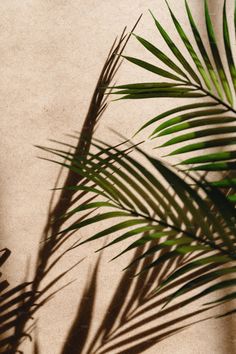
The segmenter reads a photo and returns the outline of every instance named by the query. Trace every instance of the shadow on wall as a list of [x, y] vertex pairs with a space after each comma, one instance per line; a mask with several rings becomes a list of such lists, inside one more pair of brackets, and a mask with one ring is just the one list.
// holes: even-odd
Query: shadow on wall
[[[209, 309], [204, 308], [189, 313], [181, 314], [181, 309], [189, 304], [187, 299], [167, 308], [163, 308], [169, 295], [176, 286], [180, 286], [193, 277], [199, 276], [213, 266], [206, 266], [191, 274], [190, 279], [186, 276], [166, 287], [157, 293], [153, 291], [175, 266], [183, 265], [190, 259], [185, 256], [179, 256], [162, 265], [150, 269], [138, 277], [133, 276], [154, 259], [153, 253], [149, 258], [134, 263], [132, 267], [124, 272], [106, 312], [98, 328], [91, 338], [90, 331], [93, 320], [97, 290], [99, 259], [94, 267], [93, 272], [85, 289], [78, 308], [77, 313], [66, 339], [61, 354], [102, 354], [117, 353], [128, 354], [139, 354], [168, 337], [183, 330], [192, 324], [212, 317], [190, 321], [195, 316], [202, 314]], [[24, 283], [5, 293], [8, 283], [0, 283], [2, 305], [0, 302], [1, 318], [0, 334], [4, 334], [10, 329], [14, 328], [14, 335], [3, 336], [0, 343], [2, 347], [6, 346], [4, 353], [12, 354], [16, 352], [23, 337], [26, 336], [25, 329], [33, 314], [50, 299], [58, 290], [48, 295], [48, 292], [70, 269], [62, 273], [55, 279], [41, 288], [42, 281], [66, 253], [72, 249], [74, 245], [67, 248], [61, 253], [57, 252], [74, 233], [58, 234], [61, 230], [65, 220], [60, 218], [75, 203], [86, 197], [86, 192], [75, 196], [75, 190], [68, 188], [76, 185], [84, 179], [70, 171], [67, 176], [63, 190], [55, 207], [50, 210], [48, 221], [42, 239], [43, 243], [39, 251], [35, 275], [32, 284]], [[99, 79], [80, 138], [76, 147], [66, 144], [73, 152], [69, 151], [67, 156], [84, 156], [88, 154], [95, 126], [107, 106], [106, 96], [101, 88], [110, 84], [119, 66], [119, 58], [117, 54], [122, 52], [127, 42], [123, 33], [117, 45], [112, 48]], [[140, 257], [148, 249], [144, 246], [134, 253], [133, 261]], [[9, 250], [3, 250], [0, 259], [0, 266], [9, 256]], [[39, 354], [39, 347], [37, 341], [35, 341], [34, 353]], [[91, 203], [91, 197], [82, 203]], [[150, 247], [159, 245], [156, 240]], [[166, 251], [162, 250], [159, 255], [163, 256]], [[215, 1], [211, 1], [210, 5], [211, 10]], [[13, 300], [10, 299], [10, 295], [14, 295]], [[226, 328], [227, 333], [232, 328]], [[170, 314], [175, 318], [169, 319]], [[56, 151], [60, 156], [60, 150]], [[227, 347], [226, 352], [230, 352]]]
[[[205, 266], [199, 270], [195, 271], [189, 275], [183, 277], [158, 292], [155, 291], [163, 280], [175, 269], [184, 265], [195, 257], [178, 256], [159, 266], [150, 269], [137, 277], [135, 275], [140, 272], [143, 268], [156, 259], [156, 254], [152, 254], [143, 260], [141, 260], [143, 253], [159, 245], [157, 241], [151, 243], [150, 248], [142, 247], [138, 248], [134, 254], [131, 262], [133, 266], [125, 271], [119, 283], [98, 329], [89, 337], [93, 320], [97, 290], [99, 259], [96, 264], [78, 307], [77, 313], [67, 337], [61, 354], [107, 354], [111, 353], [134, 354], [140, 354], [167, 338], [185, 329], [194, 324], [214, 318], [210, 316], [198, 319], [190, 322], [190, 320], [198, 315], [203, 314], [211, 308], [207, 307], [194, 311], [190, 311], [187, 307], [183, 314], [182, 309], [189, 304], [188, 298], [166, 308], [164, 308], [169, 297], [176, 288], [214, 268], [212, 265]], [[159, 252], [159, 257], [164, 256], [167, 251], [166, 249]], [[200, 285], [195, 287], [196, 290]]]
[[[208, 0], [209, 11], [212, 18], [213, 23], [216, 36], [220, 52], [224, 52], [225, 48], [224, 47], [223, 41], [218, 40], [218, 39], [222, 38], [221, 30], [222, 28], [222, 15], [223, 11], [222, 11], [224, 3], [223, 1], [219, 0]], [[234, 332], [235, 322], [232, 316], [229, 316], [226, 323], [225, 323], [223, 331], [224, 331], [224, 337], [226, 338], [225, 343], [225, 351], [226, 353], [235, 352], [236, 350], [236, 345], [235, 341], [233, 341], [234, 336]], [[226, 312], [231, 310], [230, 304], [226, 302], [226, 304], [222, 306]], [[236, 177], [236, 173], [232, 171], [230, 175], [230, 178], [234, 178]], [[227, 294], [225, 293], [227, 292], [222, 291], [222, 296]], [[226, 6], [229, 5], [229, 2], [226, 2]], [[199, 23], [201, 21], [200, 17], [199, 19]], [[229, 175], [226, 176], [229, 177]]]

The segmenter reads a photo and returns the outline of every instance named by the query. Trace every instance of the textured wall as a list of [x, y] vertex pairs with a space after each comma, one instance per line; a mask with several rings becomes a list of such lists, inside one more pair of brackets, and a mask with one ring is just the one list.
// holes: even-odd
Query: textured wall
[[[0, 158], [1, 174], [0, 179], [1, 243], [13, 251], [9, 270], [12, 283], [24, 277], [28, 262], [33, 265], [40, 237], [46, 220], [50, 196], [58, 171], [58, 167], [36, 158], [40, 153], [34, 148], [33, 144], [46, 145], [48, 139], [66, 140], [65, 134], [81, 128], [95, 83], [112, 42], [126, 24], [130, 29], [142, 12], [143, 16], [136, 32], [156, 43], [165, 50], [165, 46], [155, 30], [148, 11], [149, 7], [173, 35], [175, 32], [166, 8], [164, 0], [100, 0], [12, 0], [0, 2], [0, 44], [1, 60], [0, 91], [1, 127]], [[57, 295], [40, 313], [38, 331], [40, 347], [43, 354], [58, 354], [76, 312], [76, 308], [91, 268], [96, 258], [93, 252], [100, 243], [82, 247], [73, 252], [62, 261], [52, 276], [56, 274], [80, 259], [87, 257], [65, 281], [76, 279], [74, 283]], [[168, 338], [145, 351], [145, 353], [179, 354], [190, 353], [234, 354], [232, 338], [233, 328], [232, 318], [216, 321], [210, 320], [190, 327], [184, 331]], [[154, 100], [150, 102], [121, 102], [112, 104], [100, 123], [98, 134], [109, 141], [114, 141], [108, 128], [113, 128], [128, 137], [148, 118], [174, 104], [166, 99], [158, 102]], [[108, 264], [108, 260], [119, 250], [115, 248], [104, 252], [99, 270], [95, 310], [91, 333], [96, 330], [106, 309], [121, 274], [125, 259]], [[117, 76], [118, 82], [126, 82], [146, 80], [149, 75], [125, 62]], [[169, 0], [170, 5], [184, 26], [189, 30], [183, 0]], [[188, 0], [198, 21], [203, 21], [203, 0]], [[212, 0], [209, 5], [216, 24], [220, 25], [221, 20], [218, 16], [221, 10], [223, 0]], [[135, 56], [149, 57], [132, 38], [125, 52]], [[172, 318], [178, 318], [178, 314], [171, 314], [166, 318], [147, 323], [145, 328], [152, 328]], [[31, 353], [31, 345], [27, 342], [24, 352]], [[229, 0], [228, 5], [233, 8], [234, 0]], [[110, 354], [123, 352], [114, 349]], [[204, 31], [204, 22], [200, 28]], [[181, 310], [182, 315], [188, 310]], [[87, 234], [83, 230], [82, 237]]]

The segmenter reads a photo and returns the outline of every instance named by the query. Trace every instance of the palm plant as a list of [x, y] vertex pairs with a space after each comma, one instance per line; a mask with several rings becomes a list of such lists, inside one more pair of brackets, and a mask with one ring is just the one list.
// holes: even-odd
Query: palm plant
[[[61, 143], [64, 148], [44, 148], [45, 152], [50, 152], [61, 159], [54, 161], [69, 171], [56, 207], [50, 210], [49, 218], [43, 234], [33, 281], [30, 285], [26, 282], [12, 290], [14, 311], [5, 307], [6, 311], [1, 318], [3, 324], [1, 332], [14, 328], [14, 335], [0, 342], [6, 353], [16, 353], [25, 334], [27, 325], [35, 311], [51, 298], [51, 294], [44, 296], [64, 275], [66, 271], [42, 288], [41, 283], [50, 271], [68, 251], [79, 248], [83, 243], [112, 236], [112, 240], [100, 246], [100, 250], [117, 245], [123, 248], [115, 258], [124, 256], [131, 251], [135, 251], [131, 263], [124, 262], [126, 271], [103, 320], [86, 353], [109, 353], [125, 345], [130, 345], [122, 353], [141, 353], [150, 346], [145, 336], [152, 334], [154, 343], [169, 335], [185, 328], [185, 324], [173, 329], [171, 320], [164, 326], [155, 327], [143, 336], [143, 342], [131, 346], [131, 340], [136, 341], [137, 336], [123, 340], [124, 326], [134, 319], [143, 324], [139, 316], [155, 306], [162, 306], [161, 311], [149, 320], [153, 320], [192, 302], [204, 300], [204, 306], [179, 318], [176, 323], [209, 310], [236, 298], [235, 285], [236, 258], [235, 247], [236, 230], [235, 223], [235, 179], [233, 173], [235, 169], [236, 152], [231, 150], [220, 150], [235, 145], [235, 113], [236, 71], [225, 1], [223, 11], [223, 35], [225, 54], [219, 51], [206, 0], [205, 13], [208, 43], [204, 43], [187, 2], [185, 0], [187, 14], [196, 44], [191, 43], [173, 12], [169, 9], [174, 25], [192, 60], [192, 66], [153, 14], [155, 25], [176, 59], [175, 61], [145, 39], [134, 34], [137, 40], [164, 65], [165, 69], [136, 58], [122, 55], [126, 42], [123, 34], [109, 55], [94, 93], [92, 101], [78, 144]], [[163, 144], [162, 148], [182, 144], [168, 154], [184, 157], [179, 165], [186, 169], [162, 161], [146, 153], [140, 143], [135, 144], [128, 140], [114, 146], [92, 138], [95, 126], [107, 105], [107, 98], [103, 95], [106, 88], [109, 94], [123, 95], [118, 99], [171, 98], [183, 98], [192, 100], [189, 104], [179, 106], [158, 115], [144, 124], [137, 133], [153, 125], [152, 139], [177, 134]], [[79, 353], [84, 350], [88, 333], [86, 329], [78, 347], [73, 347], [79, 326], [86, 316], [84, 310], [88, 306], [86, 322], [89, 327], [92, 317], [96, 288], [97, 264], [84, 295], [90, 299], [86, 304], [82, 298], [76, 318], [63, 349], [63, 354]], [[111, 83], [122, 56], [130, 62], [165, 79], [165, 81], [125, 84], [111, 87]], [[83, 241], [78, 240], [63, 251], [63, 247], [76, 231], [91, 225], [97, 225], [106, 220], [111, 220], [113, 224], [98, 231]], [[118, 293], [121, 288], [125, 297], [134, 283], [134, 288], [127, 305], [116, 303]], [[222, 173], [220, 179], [201, 173], [210, 171]], [[232, 310], [217, 316], [225, 316], [236, 311]], [[118, 333], [114, 327], [119, 316]], [[191, 128], [190, 134], [181, 132]], [[208, 52], [210, 46], [213, 62]], [[187, 160], [185, 154], [193, 154]], [[35, 343], [35, 354], [39, 350]], [[216, 149], [212, 154], [208, 149]], [[137, 303], [137, 307], [133, 308], [133, 302]], [[227, 67], [223, 64], [226, 57]], [[110, 317], [111, 310], [115, 316]], [[157, 332], [164, 329], [164, 333]]]
[[[236, 74], [234, 59], [234, 45], [230, 36], [230, 25], [227, 20], [226, 1], [224, 1], [223, 12], [223, 39], [226, 53], [220, 53], [209, 11], [207, 1], [205, 1], [205, 17], [208, 39], [208, 43], [204, 43], [187, 2], [185, 0], [186, 11], [196, 44], [191, 43], [187, 35], [168, 5], [169, 11], [178, 34], [190, 56], [189, 61], [181, 52], [156, 18], [152, 15], [156, 28], [177, 60], [175, 62], [166, 54], [142, 37], [134, 35], [138, 41], [144, 47], [160, 61], [166, 65], [166, 71], [157, 66], [136, 58], [125, 56], [127, 60], [144, 69], [165, 78], [170, 81], [147, 83], [139, 83], [117, 86], [113, 93], [122, 94], [122, 99], [135, 99], [167, 97], [196, 99], [193, 103], [186, 105], [180, 105], [158, 115], [144, 124], [138, 131], [139, 132], [150, 126], [155, 127], [150, 136], [152, 140], [160, 137], [168, 138], [161, 146], [171, 148], [178, 144], [178, 148], [172, 150], [168, 155], [181, 157], [180, 165], [189, 166], [191, 170], [204, 171], [223, 171], [229, 173], [235, 170], [235, 160], [236, 154], [234, 150], [218, 151], [235, 145], [235, 136], [236, 128], [234, 124], [236, 116], [235, 104]], [[235, 179], [228, 178], [217, 183], [218, 186], [227, 187], [235, 187]], [[194, 154], [198, 155], [186, 159], [186, 154]], [[210, 46], [214, 64], [208, 52]], [[219, 149], [210, 154], [209, 149]], [[234, 21], [234, 31], [236, 27], [236, 15]], [[171, 134], [175, 134], [174, 138], [168, 139]], [[223, 65], [225, 57], [227, 65]], [[191, 59], [194, 65], [189, 65]], [[192, 130], [186, 134], [185, 130]], [[231, 199], [236, 199], [232, 194]]]
[[[6, 281], [0, 283], [0, 291], [2, 291], [0, 301], [2, 303], [0, 321], [0, 352], [12, 354], [17, 352], [23, 340], [28, 336], [31, 340], [30, 331], [36, 326], [35, 313], [43, 306], [60, 290], [69, 284], [64, 284], [59, 288], [55, 288], [64, 276], [78, 265], [80, 261], [73, 265], [68, 269], [58, 274], [55, 278], [48, 280], [48, 275], [68, 252], [73, 248], [73, 244], [68, 246], [68, 241], [71, 241], [74, 232], [68, 232], [67, 236], [62, 238], [58, 234], [63, 227], [66, 219], [62, 217], [74, 203], [79, 202], [83, 195], [76, 195], [75, 190], [69, 187], [81, 182], [82, 176], [74, 173], [72, 168], [68, 174], [58, 199], [55, 203], [55, 191], [52, 195], [49, 207], [48, 219], [43, 232], [36, 261], [35, 273], [31, 282], [25, 281], [8, 291], [4, 292], [7, 287]], [[115, 40], [112, 46], [99, 76], [82, 129], [82, 131], [76, 145], [75, 156], [82, 156], [86, 159], [89, 151], [92, 138], [98, 122], [102, 116], [108, 105], [108, 98], [103, 87], [111, 85], [115, 75], [121, 63], [120, 55], [123, 51], [130, 37], [126, 32], [126, 27], [119, 38]], [[0, 266], [8, 258], [10, 251], [6, 249], [0, 251]], [[60, 179], [61, 170], [55, 184], [55, 190]], [[38, 353], [38, 344], [35, 340], [35, 353]], [[89, 202], [94, 198], [89, 197]], [[85, 217], [79, 217], [80, 221]]]
[[[204, 44], [187, 2], [185, 2], [187, 13], [196, 43], [196, 48], [190, 41], [171, 9], [169, 9], [174, 24], [193, 61], [192, 67], [161, 25], [153, 15], [155, 25], [176, 58], [176, 62], [142, 37], [134, 35], [141, 44], [166, 66], [166, 70], [142, 60], [128, 56], [123, 56], [129, 61], [168, 80], [164, 82], [154, 82], [123, 84], [113, 88], [112, 94], [122, 95], [121, 99], [136, 99], [169, 97], [195, 99], [195, 102], [182, 106], [178, 106], [153, 118], [140, 128], [138, 132], [153, 124], [158, 124], [151, 135], [152, 139], [176, 133], [174, 137], [164, 143], [162, 147], [185, 143], [188, 144], [171, 151], [170, 155], [184, 154], [198, 152], [197, 156], [182, 160], [181, 165], [187, 166], [188, 170], [182, 170], [145, 153], [137, 144], [111, 146], [100, 141], [92, 142], [96, 152], [89, 152], [87, 160], [77, 156], [72, 151], [69, 155], [62, 149], [48, 149], [54, 154], [66, 160], [62, 163], [56, 162], [84, 177], [80, 184], [70, 187], [79, 192], [85, 191], [96, 197], [96, 201], [85, 203], [70, 210], [66, 217], [71, 217], [89, 210], [95, 214], [62, 230], [61, 235], [65, 232], [77, 230], [92, 224], [99, 224], [102, 220], [112, 219], [113, 225], [97, 232], [84, 241], [74, 245], [74, 249], [83, 243], [113, 235], [114, 239], [100, 249], [119, 243], [130, 242], [115, 258], [123, 255], [129, 251], [147, 245], [147, 249], [127, 266], [132, 267], [140, 260], [147, 260], [142, 270], [138, 274], [141, 278], [145, 271], [172, 261], [175, 267], [171, 267], [156, 289], [157, 293], [173, 282], [187, 275], [186, 280], [180, 287], [171, 292], [165, 302], [165, 307], [171, 301], [192, 291], [186, 299], [187, 304], [200, 299], [208, 295], [207, 309], [236, 298], [235, 287], [236, 279], [231, 276], [235, 271], [235, 236], [236, 238], [234, 195], [235, 180], [233, 176], [236, 152], [231, 150], [209, 153], [208, 148], [227, 148], [235, 143], [235, 84], [235, 68], [225, 1], [223, 11], [223, 36], [228, 67], [224, 68], [222, 56], [218, 48], [206, 0], [205, 2], [205, 17], [209, 43]], [[220, 180], [215, 180], [198, 172], [223, 171]], [[216, 298], [209, 295], [222, 290], [227, 292]], [[207, 44], [211, 49], [214, 64], [208, 53]], [[181, 133], [187, 129], [192, 129], [190, 133]], [[196, 138], [196, 143], [188, 142]], [[200, 275], [194, 271], [202, 270]], [[140, 156], [146, 161], [140, 162]]]

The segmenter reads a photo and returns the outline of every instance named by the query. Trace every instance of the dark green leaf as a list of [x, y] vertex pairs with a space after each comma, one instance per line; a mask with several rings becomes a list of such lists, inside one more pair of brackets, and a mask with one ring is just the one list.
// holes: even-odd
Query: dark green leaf
[[145, 61], [135, 58], [127, 56], [124, 56], [124, 58], [136, 65], [145, 69], [160, 76], [164, 77], [177, 81], [182, 81], [182, 79], [175, 75], [170, 73], [165, 70], [164, 70], [159, 67], [153, 65]]
[[187, 36], [182, 27], [173, 13], [170, 8], [168, 4], [167, 4], [172, 18], [175, 26], [184, 44], [193, 60], [196, 66], [206, 85], [209, 90], [211, 90], [211, 84], [207, 74], [197, 54]]
[[215, 64], [222, 84], [225, 93], [228, 101], [231, 105], [233, 104], [233, 100], [232, 95], [230, 88], [224, 68], [222, 62], [219, 51], [217, 45], [215, 35], [210, 16], [208, 8], [207, 0], [205, 0], [205, 17], [208, 36], [211, 49]]
[[206, 102], [204, 103], [198, 103], [181, 106], [176, 107], [163, 113], [162, 113], [159, 115], [150, 120], [146, 123], [138, 130], [136, 134], [138, 133], [145, 128], [154, 123], [162, 119], [175, 113], [181, 112], [182, 111], [191, 110], [195, 108], [201, 108], [205, 107], [216, 106], [217, 104], [218, 103]]
[[224, 1], [223, 16], [223, 28], [224, 42], [228, 64], [232, 80], [234, 87], [235, 93], [236, 91], [236, 70], [233, 57], [231, 46], [229, 31], [228, 26], [226, 10], [226, 0]]
[[167, 33], [157, 20], [151, 12], [151, 14], [155, 22], [157, 28], [165, 41], [173, 53], [193, 79], [197, 84], [201, 85], [201, 83], [197, 75], [184, 57], [180, 51], [171, 39]]
[[199, 50], [201, 54], [206, 66], [210, 76], [220, 98], [223, 99], [223, 96], [221, 88], [213, 67], [210, 60], [202, 40], [199, 32], [192, 15], [189, 7], [187, 3], [187, 0], [185, 0], [185, 3], [188, 16], [191, 27]]

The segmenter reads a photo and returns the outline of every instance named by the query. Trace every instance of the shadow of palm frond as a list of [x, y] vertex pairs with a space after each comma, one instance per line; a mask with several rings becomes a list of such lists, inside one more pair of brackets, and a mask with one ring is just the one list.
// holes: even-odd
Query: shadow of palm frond
[[[73, 248], [73, 244], [66, 247], [67, 243], [75, 232], [61, 232], [67, 219], [62, 217], [74, 203], [80, 201], [84, 204], [88, 203], [91, 199], [81, 201], [86, 194], [86, 191], [78, 194], [77, 190], [69, 187], [74, 186], [81, 182], [86, 185], [87, 181], [81, 176], [73, 172], [73, 168], [69, 170], [65, 179], [59, 196], [55, 202], [56, 195], [54, 191], [50, 202], [48, 218], [42, 237], [37, 257], [35, 270], [35, 274], [31, 283], [29, 292], [24, 290], [23, 283], [21, 289], [24, 300], [24, 312], [20, 304], [16, 310], [17, 316], [11, 324], [13, 334], [1, 344], [4, 345], [4, 353], [15, 354], [26, 335], [27, 327], [38, 309], [44, 305], [59, 291], [68, 284], [64, 285], [61, 289], [52, 290], [64, 276], [74, 268], [80, 261], [69, 269], [60, 274], [55, 278], [42, 286], [42, 283], [48, 274], [69, 251]], [[126, 35], [126, 27], [119, 38], [114, 41], [101, 72], [94, 91], [87, 114], [85, 118], [79, 138], [73, 152], [73, 156], [86, 158], [89, 152], [93, 134], [98, 122], [108, 106], [108, 96], [105, 92], [107, 87], [111, 86], [115, 75], [121, 64], [121, 55], [131, 35]], [[37, 340], [34, 344], [34, 352], [39, 352]], [[56, 190], [61, 176], [61, 171], [55, 184]], [[140, 17], [132, 30], [136, 27], [141, 17]], [[85, 216], [74, 222], [81, 221]]]
[[[236, 267], [214, 271], [221, 266], [214, 257], [219, 255], [219, 250], [224, 254], [225, 250], [221, 248], [221, 240], [216, 227], [220, 230], [227, 225], [226, 235], [233, 226], [226, 217], [221, 217], [222, 206], [229, 208], [230, 212], [234, 217], [233, 208], [222, 193], [214, 188], [206, 189], [207, 183], [203, 175], [199, 181], [191, 178], [191, 188], [187, 183], [190, 178], [189, 174], [183, 174], [183, 178], [176, 178], [180, 184], [188, 189], [191, 198], [186, 198], [185, 191], [177, 188], [178, 184], [173, 182], [173, 175], [167, 167], [155, 160], [156, 165], [166, 178], [168, 185], [164, 187], [159, 179], [154, 179], [153, 174], [130, 156], [129, 152], [139, 148], [131, 144], [130, 148], [118, 149], [105, 143], [100, 147], [98, 143], [93, 142], [93, 146], [97, 147], [101, 154], [91, 154], [86, 166], [77, 160], [78, 171], [84, 172], [85, 179], [91, 177], [90, 183], [94, 183], [98, 176], [104, 175], [96, 184], [102, 188], [96, 190], [92, 187], [87, 190], [111, 201], [116, 189], [115, 183], [125, 194], [116, 192], [124, 204], [119, 205], [121, 210], [130, 212], [130, 223], [122, 222], [97, 232], [88, 239], [74, 246], [113, 234], [126, 228], [144, 222], [140, 220], [146, 212], [145, 226], [149, 231], [152, 224], [157, 224], [157, 237], [151, 232], [139, 238], [119, 254], [116, 258], [135, 248], [140, 247], [129, 266], [134, 266], [124, 274], [104, 317], [98, 329], [91, 340], [89, 336], [90, 325], [86, 323], [86, 341], [80, 333], [80, 326], [84, 326], [79, 317], [75, 319], [64, 348], [62, 354], [69, 354], [72, 347], [74, 353], [98, 354], [119, 353], [140, 353], [156, 343], [173, 334], [183, 330], [192, 324], [190, 319], [218, 306], [217, 302], [227, 300], [220, 299], [194, 311], [190, 309], [187, 314], [181, 311], [184, 307], [208, 294], [209, 289], [213, 291], [216, 284], [204, 290], [200, 287], [214, 280], [220, 275], [226, 275], [225, 271], [234, 272]], [[114, 211], [114, 213], [100, 213], [76, 225], [69, 226], [67, 230], [75, 230], [110, 217], [125, 216]], [[151, 210], [138, 213], [136, 207], [131, 206], [126, 194], [141, 209], [145, 209], [136, 198], [138, 192], [149, 206]], [[130, 231], [116, 237], [104, 247], [123, 241], [131, 236], [142, 234], [139, 226], [133, 235]], [[195, 242], [199, 239], [199, 235], [204, 235], [201, 244], [206, 242], [206, 234], [213, 238], [214, 242], [207, 243], [212, 247], [206, 249], [203, 245], [195, 247]], [[189, 242], [182, 234], [187, 234], [190, 238], [190, 243], [194, 240], [193, 247], [182, 249], [178, 253], [178, 247]], [[168, 235], [162, 232], [166, 225], [174, 231], [169, 236], [176, 235], [176, 240], [168, 239]], [[158, 187], [155, 191], [136, 170], [140, 171]], [[176, 304], [170, 306], [169, 301], [184, 294], [186, 296]], [[60, 157], [65, 157], [63, 151], [51, 149], [52, 153]], [[86, 210], [80, 206], [71, 211], [72, 215]], [[90, 203], [90, 208], [95, 208], [104, 204], [101, 200], [97, 203]], [[200, 293], [189, 294], [190, 291], [200, 290]], [[228, 260], [233, 261], [235, 257], [233, 253]], [[210, 260], [202, 258], [209, 253]], [[229, 295], [228, 301], [235, 296], [234, 293]], [[173, 224], [168, 223], [168, 218], [173, 219]], [[201, 194], [203, 186], [207, 194]], [[145, 186], [146, 190], [141, 189], [140, 185]], [[182, 228], [184, 223], [188, 232]], [[114, 204], [107, 203], [110, 208]], [[72, 154], [68, 161], [74, 158]], [[150, 193], [155, 201], [150, 198]], [[128, 207], [123, 207], [126, 202]], [[159, 220], [156, 215], [161, 215]], [[147, 243], [151, 246], [146, 248]], [[133, 218], [138, 216], [139, 220]], [[87, 309], [90, 314], [89, 305]]]
[[[89, 280], [83, 296], [78, 307], [78, 311], [67, 337], [61, 354], [107, 354], [111, 353], [134, 354], [142, 353], [146, 350], [163, 340], [186, 329], [190, 326], [214, 317], [194, 318], [217, 306], [203, 307], [199, 309], [182, 312], [183, 307], [187, 306], [189, 302], [187, 298], [167, 308], [163, 308], [172, 290], [201, 275], [214, 268], [213, 265], [207, 265], [184, 276], [158, 292], [155, 291], [161, 283], [164, 278], [168, 276], [179, 267], [185, 265], [188, 259], [183, 255], [178, 256], [160, 265], [140, 274], [140, 271], [146, 267], [148, 263], [153, 261], [155, 256], [151, 253], [150, 257], [143, 259], [139, 262], [135, 262], [133, 266], [125, 270], [108, 306], [105, 314], [97, 330], [91, 335], [92, 316], [95, 310], [96, 291], [98, 286], [97, 282], [98, 262], [95, 266], [94, 271]], [[147, 250], [157, 245], [159, 241], [152, 241], [148, 249], [145, 245], [138, 248], [134, 253], [131, 262], [136, 260], [142, 256]], [[159, 256], [162, 256], [169, 251], [165, 249], [160, 251]], [[193, 253], [191, 260], [196, 257]], [[198, 284], [194, 289], [201, 287]], [[139, 273], [138, 277], [134, 276]]]
[[[13, 335], [12, 330], [15, 326], [20, 316], [26, 309], [26, 304], [28, 300], [32, 295], [32, 292], [30, 288], [30, 283], [26, 282], [23, 282], [18, 285], [14, 287], [10, 287], [9, 281], [5, 279], [0, 281], [0, 352], [8, 353], [7, 348], [9, 344], [13, 338], [14, 334]], [[6, 248], [0, 250], [0, 268], [2, 268], [7, 261], [11, 254], [10, 250]], [[3, 273], [0, 271], [0, 278], [2, 277]]]

